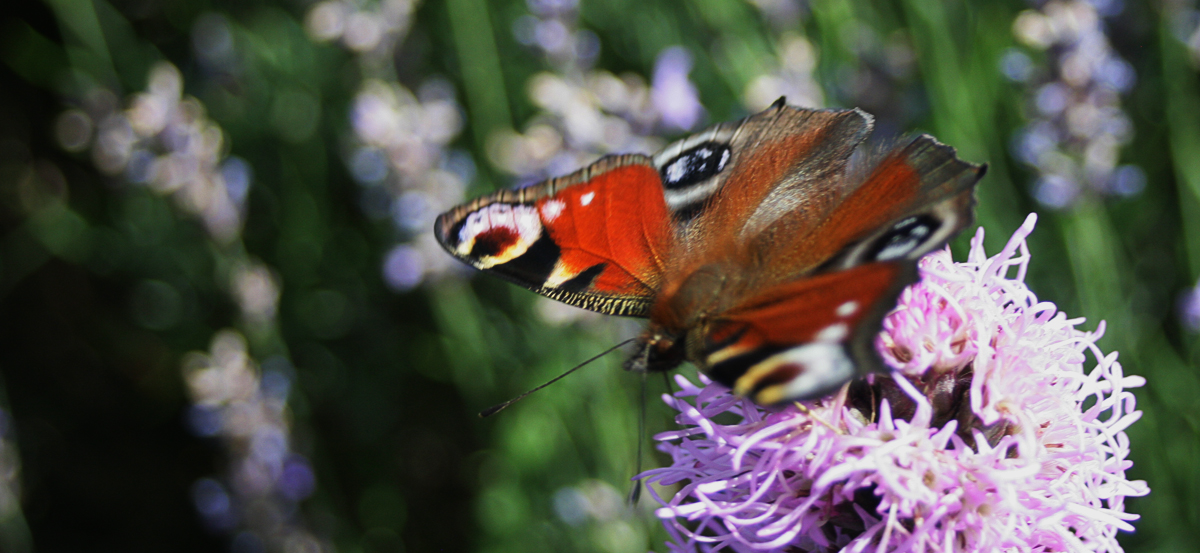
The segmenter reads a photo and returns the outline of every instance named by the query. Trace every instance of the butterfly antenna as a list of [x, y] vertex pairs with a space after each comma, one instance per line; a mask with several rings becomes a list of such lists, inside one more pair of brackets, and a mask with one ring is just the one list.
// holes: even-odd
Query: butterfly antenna
[[632, 488], [628, 496], [627, 501], [630, 506], [636, 506], [640, 498], [642, 487], [642, 480], [638, 477], [642, 472], [643, 446], [646, 440], [647, 387], [647, 376], [646, 372], [642, 372], [640, 386], [640, 400], [637, 448], [635, 464], [635, 477]]
[[507, 401], [484, 410], [479, 413], [480, 418], [485, 418], [493, 415], [499, 412], [529, 395], [550, 385], [565, 377], [579, 369], [595, 361], [617, 349], [634, 341], [637, 338], [630, 338], [619, 343], [566, 371], [558, 376]]

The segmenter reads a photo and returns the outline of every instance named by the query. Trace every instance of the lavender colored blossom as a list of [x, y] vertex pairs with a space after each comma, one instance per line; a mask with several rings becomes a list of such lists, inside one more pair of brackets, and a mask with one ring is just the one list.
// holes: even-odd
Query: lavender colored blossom
[[1040, 204], [1055, 209], [1064, 209], [1091, 195], [1125, 197], [1138, 195], [1144, 187], [1145, 174], [1135, 165], [1119, 165], [1121, 147], [1133, 138], [1132, 122], [1121, 107], [1121, 95], [1129, 92], [1137, 81], [1134, 68], [1114, 51], [1108, 37], [1105, 17], [1116, 15], [1121, 9], [1121, 2], [1086, 0], [1051, 0], [1036, 8], [1022, 11], [1013, 22], [1013, 32], [1028, 47], [1045, 53], [1046, 68], [1039, 67], [1023, 52], [1011, 48], [1001, 59], [1001, 70], [1010, 79], [1027, 87], [1032, 121], [1014, 139], [1014, 156], [1037, 172], [1030, 192]]
[[692, 69], [693, 61], [687, 50], [681, 47], [671, 47], [663, 51], [657, 59], [652, 80], [651, 97], [653, 104], [660, 114], [663, 123], [681, 130], [690, 130], [698, 121], [704, 112], [695, 85], [690, 82], [688, 75]]
[[1124, 375], [1116, 353], [1105, 354], [1095, 344], [1105, 325], [1090, 333], [1076, 328], [1084, 319], [1067, 317], [1052, 303], [1041, 301], [1023, 283], [1030, 257], [1025, 241], [1036, 220], [1032, 214], [998, 255], [987, 257], [980, 228], [966, 262], [954, 263], [947, 249], [930, 255], [921, 261], [922, 280], [904, 292], [875, 343], [892, 372], [853, 381], [828, 398], [779, 408], [762, 408], [701, 377], [699, 386], [679, 375], [682, 391], [665, 397], [683, 428], [658, 435], [659, 448], [673, 458], [672, 466], [644, 472], [676, 551], [982, 551], [1122, 551], [1115, 535], [1138, 517], [1124, 511], [1124, 498], [1148, 494], [1145, 482], [1127, 480], [1129, 441], [1124, 429], [1141, 417], [1130, 389], [1144, 385], [1144, 378]]
[[1200, 332], [1200, 282], [1194, 287], [1190, 288], [1184, 292], [1180, 298], [1179, 305], [1179, 311], [1180, 317], [1185, 327], [1192, 332]]
[[[202, 478], [192, 488], [193, 503], [207, 527], [220, 532], [256, 535], [270, 550], [293, 551], [329, 551], [332, 547], [309, 530], [297, 508], [298, 503], [313, 493], [318, 483], [308, 459], [294, 450], [287, 398], [291, 385], [291, 364], [283, 357], [268, 358], [260, 367], [249, 354], [245, 338], [237, 331], [226, 329], [215, 334], [208, 352], [191, 352], [183, 359], [183, 375], [194, 404], [188, 414], [189, 423], [198, 435], [219, 439], [229, 453], [229, 470], [226, 478]], [[276, 301], [278, 296], [272, 287], [260, 301]], [[258, 278], [251, 267], [242, 280]], [[275, 313], [273, 305], [263, 311]], [[249, 319], [259, 315], [243, 314]], [[261, 283], [246, 286], [265, 286]]]
[[94, 165], [103, 173], [124, 178], [162, 195], [169, 195], [182, 211], [201, 220], [212, 239], [221, 244], [229, 244], [239, 239], [245, 210], [245, 199], [252, 180], [248, 164], [238, 158], [225, 156], [226, 134], [216, 123], [207, 117], [205, 107], [198, 99], [183, 94], [183, 76], [173, 64], [161, 62], [151, 68], [146, 90], [129, 96], [126, 109], [120, 109], [120, 102], [112, 91], [99, 87], [89, 91], [82, 103], [87, 108], [67, 110], [59, 118], [55, 131], [62, 147], [69, 151], [84, 151], [90, 147]]
[[[233, 252], [224, 262], [229, 293], [250, 336], [269, 334], [276, 323], [281, 282], [271, 268], [249, 256], [240, 241], [246, 200], [253, 182], [253, 168], [243, 159], [225, 154], [227, 139], [223, 129], [205, 115], [205, 104], [185, 94], [183, 76], [175, 66], [162, 61], [151, 69], [146, 90], [129, 96], [126, 109], [113, 91], [95, 86], [82, 100], [83, 109], [70, 109], [60, 116], [55, 129], [63, 148], [78, 153], [89, 149], [99, 171], [134, 182], [171, 199], [181, 212], [197, 217], [203, 223], [214, 249]], [[266, 359], [261, 370], [249, 354], [247, 341], [240, 332], [227, 329], [215, 334], [209, 352], [191, 352], [183, 359], [182, 373], [193, 403], [186, 412], [187, 423], [198, 436], [218, 439], [229, 457], [226, 477], [199, 479], [192, 488], [192, 500], [205, 525], [216, 532], [234, 534], [234, 550], [243, 551], [237, 543], [251, 543], [256, 550], [301, 551], [329, 551], [333, 545], [310, 532], [297, 505], [315, 490], [316, 477], [307, 461], [291, 447], [292, 423], [287, 404], [291, 366], [282, 356]], [[139, 286], [142, 307], [135, 306], [135, 313], [149, 329], [168, 329], [178, 317], [178, 292], [162, 282]], [[222, 15], [201, 16], [192, 32], [198, 56], [214, 64], [232, 56], [229, 23]], [[10, 515], [7, 483], [0, 477], [0, 520]], [[2, 459], [6, 442], [0, 439], [0, 473], [16, 475], [17, 467], [5, 467]]]
[[[391, 215], [400, 240], [381, 268], [395, 291], [409, 291], [424, 282], [454, 273], [460, 267], [446, 256], [431, 234], [435, 214], [461, 202], [475, 164], [468, 153], [448, 148], [463, 128], [464, 118], [451, 83], [435, 75], [414, 89], [396, 80], [396, 50], [409, 33], [417, 0], [384, 0], [366, 3], [343, 0], [324, 0], [311, 6], [306, 17], [306, 30], [313, 41], [338, 43], [352, 53], [363, 77], [347, 117], [354, 134], [344, 153], [346, 166], [361, 186], [359, 203], [364, 213], [376, 220]], [[461, 171], [464, 164], [473, 168]]]

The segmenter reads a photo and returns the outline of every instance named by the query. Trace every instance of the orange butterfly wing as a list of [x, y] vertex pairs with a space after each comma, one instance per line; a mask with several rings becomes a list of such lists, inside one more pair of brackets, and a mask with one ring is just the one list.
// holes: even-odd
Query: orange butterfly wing
[[893, 306], [901, 290], [912, 281], [915, 271], [904, 263], [878, 262], [785, 283], [761, 292], [730, 311], [715, 315], [688, 340], [696, 340], [696, 363], [715, 380], [731, 387], [739, 394], [767, 404], [821, 395], [834, 389], [855, 375], [882, 368], [873, 352], [872, 340], [884, 316]]
[[644, 317], [658, 288], [672, 237], [670, 220], [657, 170], [644, 155], [609, 156], [574, 174], [522, 189], [501, 191], [456, 208], [438, 217], [434, 231], [440, 243], [452, 254], [474, 266], [559, 301], [608, 314]]

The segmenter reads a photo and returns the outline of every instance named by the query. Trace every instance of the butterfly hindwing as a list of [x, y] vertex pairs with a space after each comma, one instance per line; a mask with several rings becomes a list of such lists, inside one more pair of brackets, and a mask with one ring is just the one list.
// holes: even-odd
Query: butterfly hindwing
[[915, 279], [915, 267], [903, 262], [877, 262], [785, 283], [762, 291], [735, 308], [715, 316], [688, 339], [699, 348], [691, 354], [698, 366], [716, 380], [731, 387], [739, 394], [763, 404], [813, 397], [832, 390], [855, 375], [882, 368], [871, 344], [883, 317], [892, 307], [901, 290]]
[[501, 191], [455, 208], [439, 217], [435, 225], [435, 235], [447, 251], [470, 264], [556, 300], [602, 313], [630, 316], [645, 316], [661, 279], [662, 267], [671, 243], [671, 224], [657, 171], [646, 155], [609, 156], [574, 174], [521, 189]]
[[862, 168], [862, 181], [809, 233], [780, 241], [778, 233], [769, 241], [752, 241], [752, 246], [767, 250], [762, 255], [765, 264], [781, 264], [799, 272], [794, 279], [765, 287], [715, 316], [695, 342], [701, 345], [691, 358], [716, 379], [763, 404], [815, 397], [831, 390], [853, 376], [884, 369], [873, 343], [885, 314], [890, 311], [903, 288], [917, 279], [916, 264], [920, 257], [945, 243], [973, 219], [974, 185], [983, 175], [984, 167], [959, 161], [953, 149], [921, 135], [881, 156], [873, 166]]
[[752, 246], [762, 251], [763, 264], [793, 267], [792, 279], [816, 272], [849, 268], [862, 263], [901, 258], [913, 261], [948, 241], [973, 220], [974, 186], [985, 172], [985, 167], [968, 163], [957, 158], [955, 150], [926, 135], [920, 135], [905, 142], [887, 152], [849, 168], [846, 198], [828, 211], [818, 225], [805, 225], [810, 230], [797, 232], [790, 215], [775, 224], [782, 229], [771, 229]]

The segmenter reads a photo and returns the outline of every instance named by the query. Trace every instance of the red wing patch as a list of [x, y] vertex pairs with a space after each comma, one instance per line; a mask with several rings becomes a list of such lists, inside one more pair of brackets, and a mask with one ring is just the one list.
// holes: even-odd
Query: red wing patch
[[502, 191], [458, 207], [440, 216], [434, 232], [445, 249], [463, 261], [557, 300], [604, 313], [643, 317], [660, 285], [665, 260], [673, 234], [658, 172], [645, 156], [632, 155], [605, 158], [575, 174], [522, 189]]
[[546, 278], [542, 286], [558, 288], [589, 270], [602, 267], [590, 282], [590, 289], [596, 292], [621, 295], [652, 295], [656, 290], [669, 244], [669, 216], [658, 180], [658, 173], [652, 166], [632, 165], [599, 174], [589, 181], [570, 187], [537, 202], [542, 224], [561, 253], [553, 271]]
[[896, 263], [873, 263], [779, 285], [716, 317], [705, 328], [703, 365], [711, 377], [764, 404], [817, 395], [848, 380], [847, 367], [853, 373], [851, 341], [862, 324], [878, 325], [866, 320], [877, 318], [890, 309], [898, 292], [907, 282], [903, 265]]

